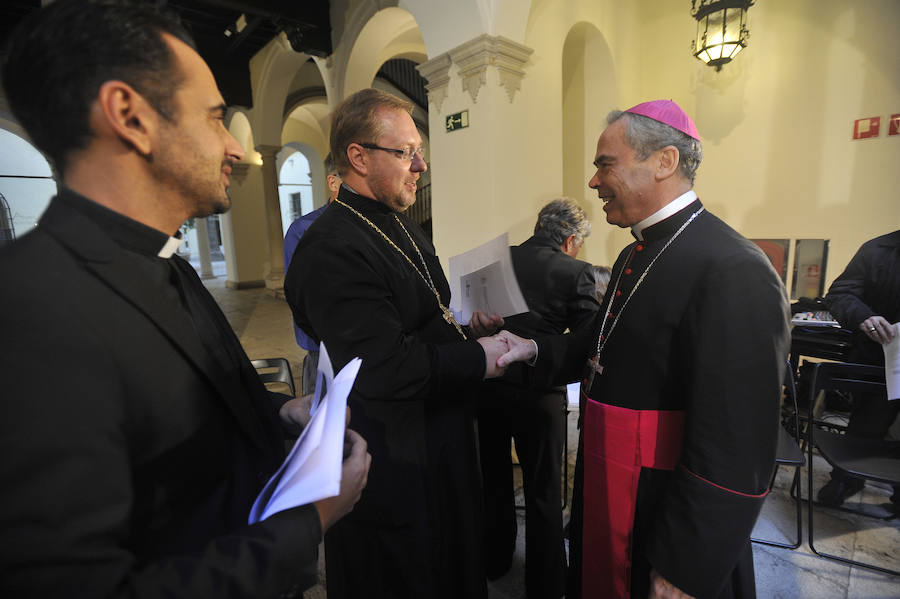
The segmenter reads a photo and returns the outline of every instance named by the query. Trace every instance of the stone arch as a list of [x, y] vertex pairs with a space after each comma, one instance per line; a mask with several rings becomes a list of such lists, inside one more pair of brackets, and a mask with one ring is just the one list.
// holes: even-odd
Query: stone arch
[[380, 66], [386, 61], [392, 58], [406, 58], [419, 63], [427, 61], [427, 53], [424, 40], [413, 15], [406, 10], [395, 7], [389, 7], [372, 14], [359, 31], [336, 70], [335, 77], [340, 86], [340, 97], [346, 97], [357, 91], [371, 86]]
[[0, 157], [0, 172], [5, 175], [0, 181], [0, 198], [5, 198], [0, 209], [0, 230], [0, 245], [14, 237], [19, 237], [36, 225], [38, 220], [53, 196], [57, 193], [57, 184], [50, 164], [40, 151], [33, 145], [23, 128], [13, 120], [4, 118], [0, 114], [0, 140], [5, 150]]
[[252, 126], [246, 109], [241, 107], [231, 107], [226, 114], [225, 125], [231, 134], [241, 145], [246, 155], [244, 161], [252, 163], [257, 162], [252, 158], [255, 153], [254, 148], [256, 144], [254, 138]]
[[308, 95], [293, 106], [285, 116], [281, 139], [283, 149], [275, 166], [280, 174], [283, 161], [292, 153], [284, 151], [290, 149], [302, 152], [309, 162], [313, 196], [313, 204], [316, 209], [327, 202], [326, 185], [326, 174], [324, 170], [324, 161], [329, 152], [329, 141], [331, 108], [327, 98], [322, 95]]
[[[297, 72], [302, 69], [309, 58], [308, 54], [295, 52], [281, 35], [275, 38], [250, 61], [254, 105], [251, 113], [256, 145], [277, 145], [281, 135], [282, 119], [291, 85]], [[317, 60], [316, 65], [321, 65]]]
[[10, 132], [22, 138], [30, 143], [28, 134], [15, 119], [12, 115], [1, 109], [0, 110], [0, 128]]
[[518, 43], [524, 43], [528, 21], [532, 8], [533, 0], [510, 2], [494, 2], [486, 0], [456, 0], [441, 4], [407, 2], [407, 8], [414, 17], [428, 48], [428, 56], [433, 58], [483, 34], [502, 36]]
[[[283, 165], [293, 154], [300, 153], [305, 157], [308, 164], [312, 195], [312, 208], [316, 209], [324, 205], [327, 201], [324, 162], [324, 158], [319, 149], [307, 143], [296, 141], [292, 141], [285, 144], [276, 157], [276, 169], [279, 179], [279, 186], [283, 183], [281, 179]], [[282, 199], [282, 225], [285, 232], [292, 221]]]
[[[605, 38], [595, 25], [589, 22], [581, 21], [571, 27], [566, 36], [561, 55], [562, 116], [563, 194], [577, 199], [588, 211], [593, 222], [597, 223], [603, 219], [603, 213], [596, 204], [595, 194], [587, 187], [587, 182], [593, 175], [592, 159], [596, 149], [597, 138], [604, 127], [604, 116], [615, 107], [618, 99], [618, 86], [612, 53]], [[620, 241], [601, 226], [595, 226], [591, 244], [599, 246], [603, 242], [596, 238], [606, 235], [607, 255], [614, 256]]]

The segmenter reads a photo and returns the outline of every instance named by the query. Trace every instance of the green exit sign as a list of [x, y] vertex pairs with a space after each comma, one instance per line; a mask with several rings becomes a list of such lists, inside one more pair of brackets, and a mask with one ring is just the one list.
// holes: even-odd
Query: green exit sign
[[468, 127], [469, 125], [468, 111], [464, 109], [464, 111], [447, 116], [445, 120], [445, 127], [447, 132], [448, 132]]

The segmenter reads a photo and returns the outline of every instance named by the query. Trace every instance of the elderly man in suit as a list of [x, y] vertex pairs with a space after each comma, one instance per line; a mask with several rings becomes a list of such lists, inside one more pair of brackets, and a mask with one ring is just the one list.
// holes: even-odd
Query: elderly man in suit
[[[479, 438], [485, 500], [485, 543], [486, 571], [489, 579], [499, 577], [510, 568], [517, 531], [509, 440], [514, 439], [516, 452], [523, 473], [526, 525], [526, 591], [529, 598], [558, 598], [564, 594], [566, 563], [562, 525], [561, 462], [566, 431], [566, 387], [531, 387], [502, 379], [484, 384], [479, 402]], [[584, 210], [571, 199], [558, 198], [545, 205], [539, 213], [533, 236], [520, 245], [510, 248], [514, 269], [529, 311], [505, 319], [505, 328], [521, 336], [530, 337], [575, 331], [591, 321], [599, 308], [594, 266], [575, 258], [590, 232], [590, 223]]]
[[37, 146], [53, 160], [63, 184], [34, 231], [0, 252], [0, 328], [6, 350], [0, 365], [2, 393], [0, 498], [0, 596], [291, 597], [315, 582], [316, 552], [324, 530], [352, 508], [365, 484], [369, 460], [364, 440], [351, 431], [339, 496], [286, 510], [248, 526], [248, 513], [258, 492], [283, 459], [285, 426], [297, 429], [309, 412], [301, 400], [279, 400], [266, 391], [225, 318], [190, 266], [174, 254], [179, 226], [185, 219], [223, 212], [231, 205], [226, 192], [232, 167], [245, 153], [223, 125], [226, 107], [211, 73], [181, 26], [146, 5], [108, 0], [59, 0], [28, 17], [14, 34], [3, 67], [3, 81], [12, 109]]

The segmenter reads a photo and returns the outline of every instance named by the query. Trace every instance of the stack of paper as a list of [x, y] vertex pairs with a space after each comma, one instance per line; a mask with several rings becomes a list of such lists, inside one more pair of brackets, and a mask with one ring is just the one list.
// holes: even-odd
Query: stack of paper
[[529, 311], [521, 291], [514, 270], [508, 243], [508, 234], [504, 234], [476, 248], [450, 258], [449, 262], [451, 293], [451, 310], [458, 321], [463, 324], [469, 324], [473, 312], [477, 310], [489, 315], [509, 316]]
[[267, 483], [255, 501], [249, 516], [249, 524], [260, 521], [280, 511], [306, 504], [339, 494], [343, 456], [347, 399], [361, 364], [360, 358], [354, 358], [335, 376], [325, 345], [320, 343], [320, 353], [315, 392], [310, 412], [311, 418], [282, 465]]
[[893, 323], [894, 335], [890, 342], [883, 344], [883, 348], [885, 360], [885, 368], [887, 391], [887, 396], [889, 400], [900, 400], [900, 323]]

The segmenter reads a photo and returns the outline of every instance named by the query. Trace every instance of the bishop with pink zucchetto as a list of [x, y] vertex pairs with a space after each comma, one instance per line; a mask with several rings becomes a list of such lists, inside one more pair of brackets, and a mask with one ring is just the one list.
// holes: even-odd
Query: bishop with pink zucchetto
[[609, 114], [594, 157], [596, 172], [587, 185], [596, 190], [608, 223], [630, 229], [636, 240], [622, 251], [614, 265], [607, 294], [594, 323], [568, 335], [526, 341], [502, 331], [511, 349], [501, 360], [532, 360], [531, 377], [535, 383], [581, 381], [583, 451], [579, 451], [571, 523], [568, 598], [675, 596], [714, 597], [755, 597], [755, 585], [749, 536], [766, 495], [774, 465], [782, 381], [789, 347], [789, 311], [784, 286], [763, 252], [703, 207], [692, 187], [702, 156], [700, 137], [693, 120], [672, 100], [655, 100]]

